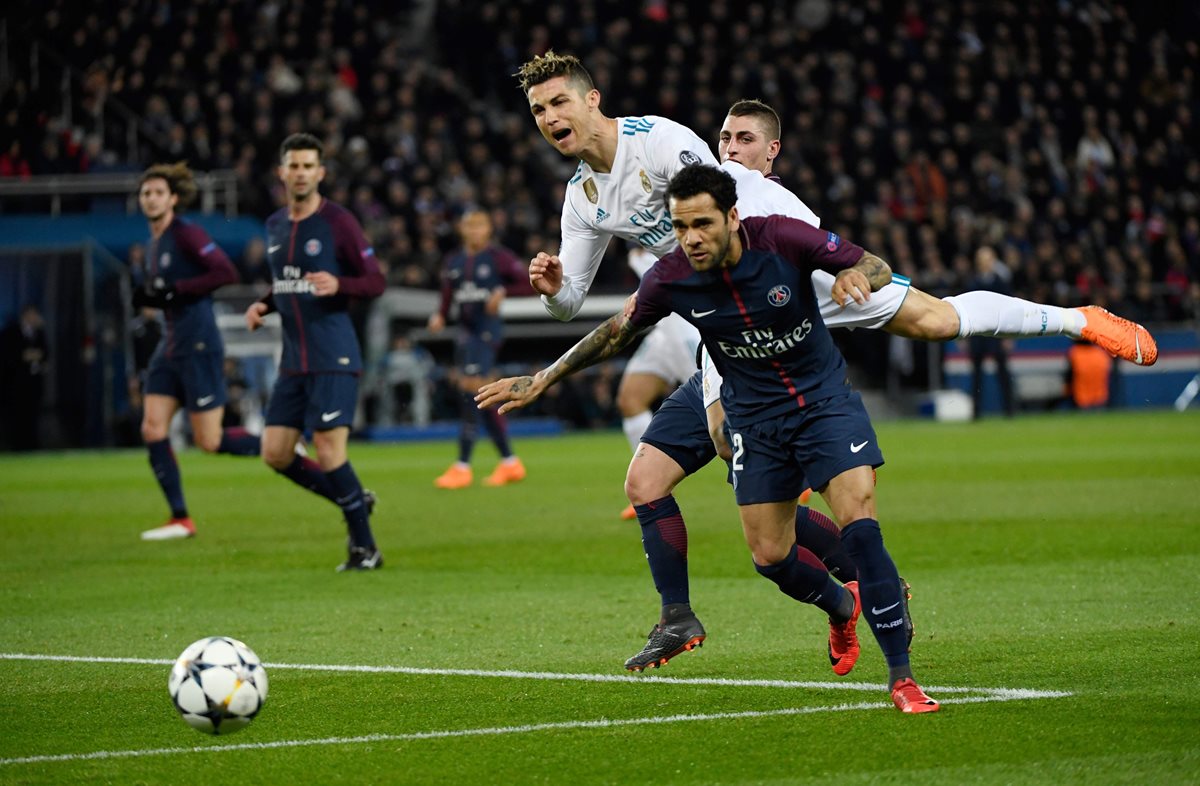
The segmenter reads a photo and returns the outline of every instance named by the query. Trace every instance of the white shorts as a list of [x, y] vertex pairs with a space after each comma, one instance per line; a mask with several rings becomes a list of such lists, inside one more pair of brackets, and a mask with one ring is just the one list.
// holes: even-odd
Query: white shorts
[[908, 293], [911, 283], [907, 277], [893, 274], [891, 283], [870, 295], [870, 300], [860, 305], [852, 301], [844, 307], [838, 305], [832, 300], [831, 291], [835, 278], [832, 274], [819, 270], [812, 273], [812, 280], [823, 320], [828, 327], [876, 329], [882, 327], [896, 315]]
[[699, 332], [678, 314], [671, 314], [659, 322], [642, 340], [640, 345], [626, 365], [625, 374], [638, 373], [651, 375], [664, 380], [673, 388], [690, 378], [697, 370], [696, 353], [700, 343]]

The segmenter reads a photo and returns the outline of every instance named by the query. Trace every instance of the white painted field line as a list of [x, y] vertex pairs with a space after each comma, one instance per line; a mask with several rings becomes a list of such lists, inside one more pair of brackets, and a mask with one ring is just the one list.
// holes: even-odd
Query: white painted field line
[[[351, 737], [339, 737], [203, 746], [31, 756], [0, 759], [0, 766], [45, 763], [162, 756], [192, 753], [216, 753], [329, 745], [345, 745], [514, 734], [583, 729], [604, 729], [644, 725], [723, 720], [738, 720], [892, 708], [891, 702], [859, 702], [854, 703], [815, 707], [786, 708], [774, 710], [656, 716], [628, 719], [604, 719], [453, 730], [445, 730], [399, 734], [376, 734]], [[941, 704], [978, 703], [1013, 700], [1018, 697], [973, 696], [944, 700]]]
[[[534, 672], [510, 670], [446, 669], [394, 666], [264, 663], [266, 668], [317, 671], [364, 673], [393, 673], [424, 676], [456, 676], [564, 681], [684, 685], [711, 685], [715, 686], [853, 690], [858, 691], [886, 691], [886, 685], [866, 682], [835, 682], [663, 676], [645, 675]], [[1070, 692], [1024, 689], [950, 686], [925, 686], [927, 691], [945, 694], [985, 694], [989, 696], [1018, 699], [1055, 698], [1070, 696]], [[0, 653], [0, 660], [15, 660], [156, 665], [171, 665], [174, 660], [14, 653]]]

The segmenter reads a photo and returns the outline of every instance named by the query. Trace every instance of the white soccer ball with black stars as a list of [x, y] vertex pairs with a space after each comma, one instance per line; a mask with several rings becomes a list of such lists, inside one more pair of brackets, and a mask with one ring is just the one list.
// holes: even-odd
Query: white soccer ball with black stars
[[268, 695], [268, 677], [258, 656], [240, 640], [222, 636], [212, 636], [193, 642], [178, 657], [169, 675], [168, 688], [173, 702], [185, 721], [195, 729], [215, 735], [232, 733], [248, 725], [261, 709]]

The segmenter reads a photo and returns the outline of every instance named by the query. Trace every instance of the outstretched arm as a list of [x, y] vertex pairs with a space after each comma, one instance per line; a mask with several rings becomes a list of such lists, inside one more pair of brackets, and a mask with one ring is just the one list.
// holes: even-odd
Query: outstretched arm
[[552, 364], [534, 375], [500, 379], [481, 387], [475, 399], [479, 408], [484, 409], [500, 404], [499, 413], [526, 406], [536, 400], [547, 388], [563, 378], [612, 356], [629, 344], [636, 336], [638, 331], [622, 312], [609, 318], [586, 336]]

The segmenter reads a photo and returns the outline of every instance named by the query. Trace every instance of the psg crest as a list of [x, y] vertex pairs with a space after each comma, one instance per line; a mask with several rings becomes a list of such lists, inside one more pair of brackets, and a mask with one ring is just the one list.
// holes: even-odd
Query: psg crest
[[322, 246], [321, 242], [317, 239], [314, 238], [307, 241], [304, 247], [306, 254], [311, 257], [316, 256], [321, 252]]
[[767, 295], [768, 301], [772, 306], [779, 307], [786, 305], [790, 301], [791, 295], [791, 290], [786, 286], [781, 284], [773, 287], [768, 291]]

